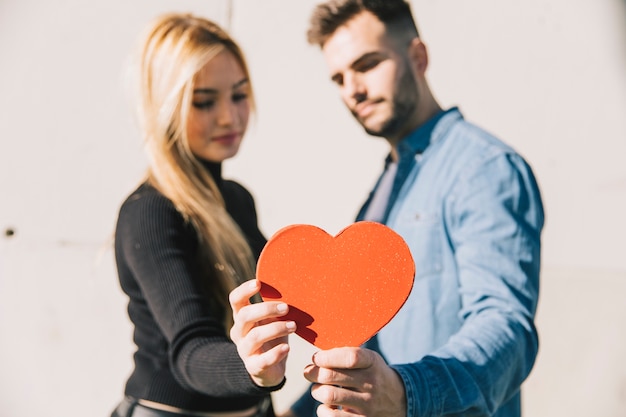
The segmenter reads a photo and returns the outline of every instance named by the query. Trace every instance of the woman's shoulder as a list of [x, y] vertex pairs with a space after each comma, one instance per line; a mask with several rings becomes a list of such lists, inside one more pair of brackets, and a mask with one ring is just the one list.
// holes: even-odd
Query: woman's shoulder
[[140, 183], [130, 194], [129, 193], [123, 202], [121, 207], [132, 205], [140, 205], [149, 203], [152, 201], [171, 201], [166, 197], [158, 190], [147, 181]]
[[251, 192], [243, 185], [237, 181], [228, 179], [223, 179], [222, 192], [224, 196], [228, 195], [237, 199], [252, 200], [253, 198]]
[[166, 214], [171, 215], [179, 215], [173, 203], [157, 189], [147, 182], [143, 182], [134, 190], [128, 195], [121, 205], [119, 213], [119, 218], [127, 218], [139, 220], [146, 217], [151, 218], [155, 216], [159, 217]]
[[192, 227], [184, 218], [171, 201], [155, 188], [149, 184], [143, 183], [130, 193], [120, 207], [116, 224], [116, 240], [123, 242], [130, 242], [134, 245], [138, 243], [143, 247], [153, 247], [168, 244], [173, 239], [182, 239], [186, 242], [190, 239], [194, 239], [195, 234]]

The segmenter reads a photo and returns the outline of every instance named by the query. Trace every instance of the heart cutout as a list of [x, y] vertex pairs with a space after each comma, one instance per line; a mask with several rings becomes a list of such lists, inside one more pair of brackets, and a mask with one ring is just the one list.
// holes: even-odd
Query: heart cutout
[[408, 297], [413, 285], [415, 266], [409, 249], [402, 237], [386, 226], [379, 223], [362, 221], [344, 228], [335, 238], [317, 226], [298, 224], [285, 227], [274, 234], [262, 251], [257, 266], [257, 278], [261, 284], [260, 294], [264, 300], [282, 300], [291, 307], [285, 319], [297, 322], [296, 334], [321, 349], [346, 346], [359, 346], [374, 335], [395, 316]]

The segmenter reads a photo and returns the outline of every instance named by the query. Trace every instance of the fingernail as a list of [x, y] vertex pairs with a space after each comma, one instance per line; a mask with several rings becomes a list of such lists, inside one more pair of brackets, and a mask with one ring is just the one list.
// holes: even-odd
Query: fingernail
[[288, 309], [288, 305], [284, 303], [279, 303], [276, 308], [279, 313], [283, 313], [287, 311]]
[[292, 331], [296, 329], [296, 323], [292, 321], [287, 321], [289, 322], [285, 322], [285, 324], [288, 330]]
[[254, 279], [249, 282], [249, 288], [252, 289], [256, 289], [258, 284], [257, 285], [257, 281], [258, 280]]

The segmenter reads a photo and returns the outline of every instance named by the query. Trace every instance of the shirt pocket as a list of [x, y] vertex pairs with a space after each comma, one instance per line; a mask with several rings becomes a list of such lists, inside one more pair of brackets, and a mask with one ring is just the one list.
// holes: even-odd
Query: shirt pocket
[[415, 263], [415, 279], [424, 278], [434, 274], [440, 274], [443, 270], [442, 241], [442, 223], [440, 214], [432, 212], [417, 212], [413, 211], [400, 214], [392, 228], [403, 237], [410, 249]]

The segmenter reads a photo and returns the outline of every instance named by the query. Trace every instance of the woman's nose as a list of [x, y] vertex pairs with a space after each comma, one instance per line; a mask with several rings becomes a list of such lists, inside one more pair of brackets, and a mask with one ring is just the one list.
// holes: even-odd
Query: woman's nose
[[218, 111], [218, 124], [224, 126], [228, 126], [234, 124], [236, 120], [236, 110], [234, 105], [228, 100], [224, 100], [219, 104]]

